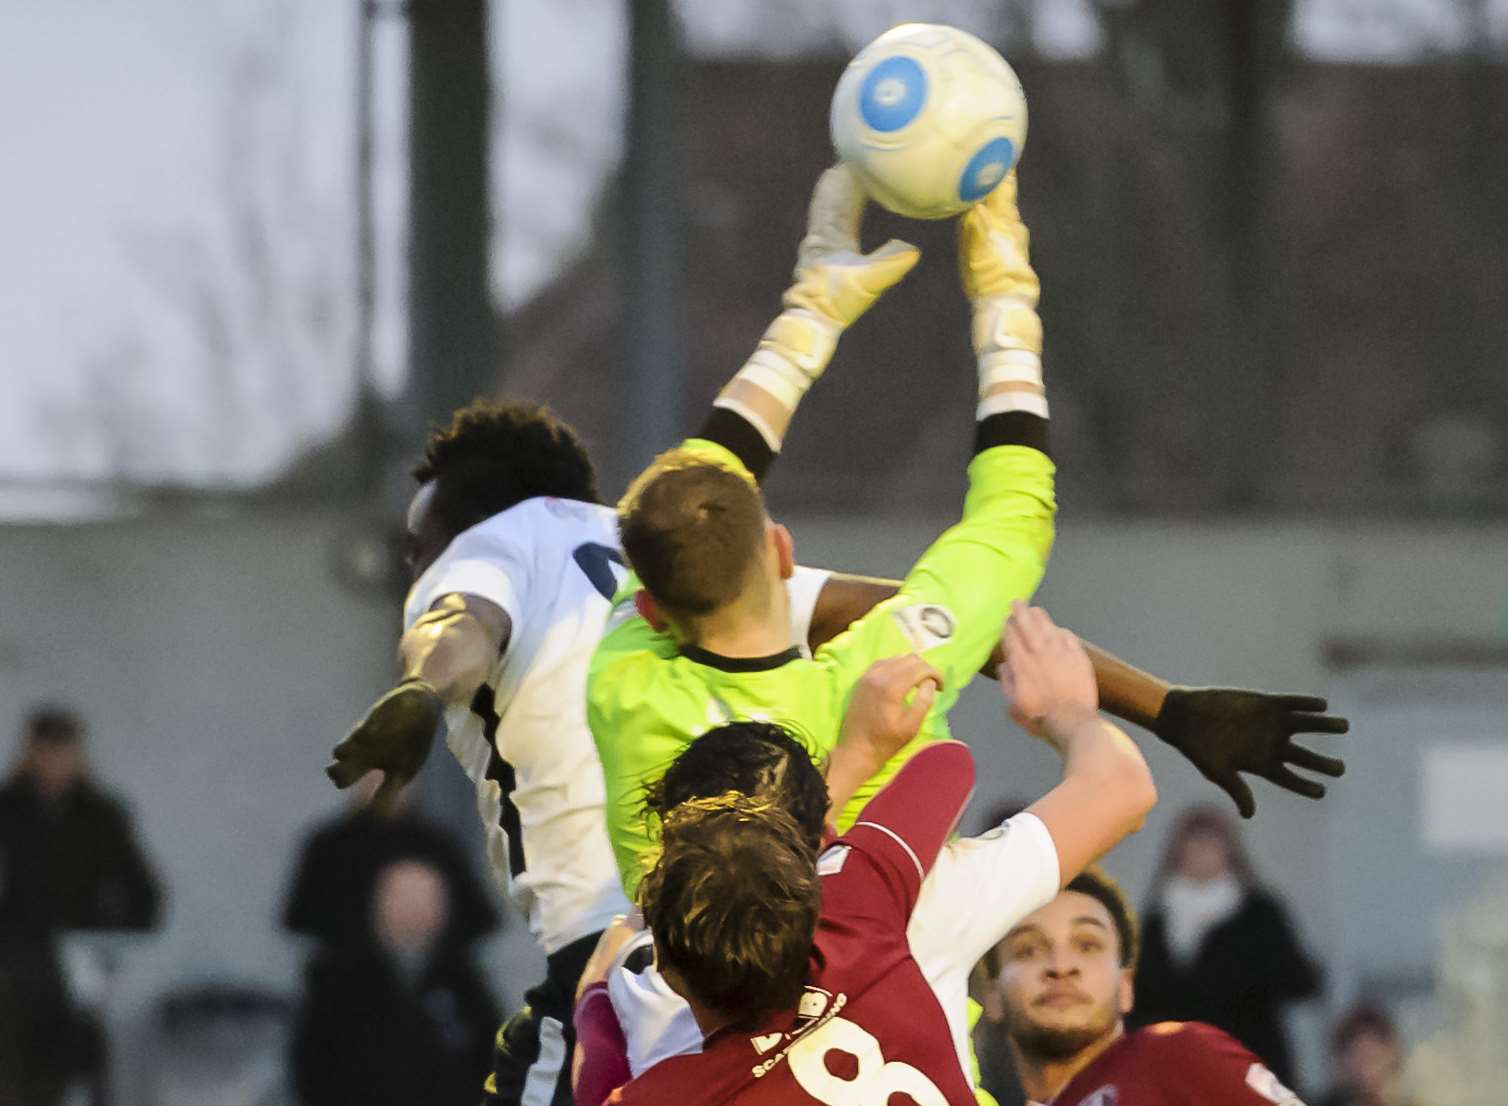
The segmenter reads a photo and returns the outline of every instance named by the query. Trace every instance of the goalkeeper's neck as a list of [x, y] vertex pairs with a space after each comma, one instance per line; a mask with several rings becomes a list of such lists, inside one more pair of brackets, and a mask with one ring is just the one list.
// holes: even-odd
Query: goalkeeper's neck
[[738, 598], [707, 615], [692, 619], [672, 619], [671, 630], [679, 642], [722, 657], [744, 659], [771, 657], [784, 652], [795, 644], [792, 639], [790, 601], [784, 582], [777, 572], [768, 571], [769, 566], [759, 565]]

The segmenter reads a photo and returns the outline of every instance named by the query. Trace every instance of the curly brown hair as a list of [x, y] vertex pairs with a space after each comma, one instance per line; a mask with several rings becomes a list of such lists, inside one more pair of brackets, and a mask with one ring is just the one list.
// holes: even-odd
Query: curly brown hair
[[807, 834], [790, 814], [768, 798], [729, 792], [719, 796], [690, 800], [674, 808], [664, 820], [659, 857], [639, 886], [638, 898], [662, 965], [674, 971], [697, 1001], [742, 1030], [756, 1027], [772, 1012], [796, 1008], [806, 980], [812, 943], [821, 909], [821, 891], [815, 852]]

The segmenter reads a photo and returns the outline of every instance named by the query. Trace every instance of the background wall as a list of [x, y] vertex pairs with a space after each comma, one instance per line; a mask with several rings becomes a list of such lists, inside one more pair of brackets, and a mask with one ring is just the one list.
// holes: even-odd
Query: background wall
[[[336, 551], [357, 522], [351, 515], [270, 508], [218, 516], [177, 514], [105, 525], [0, 529], [0, 700], [15, 720], [33, 699], [56, 697], [75, 702], [91, 723], [90, 753], [100, 777], [130, 800], [169, 894], [166, 927], [130, 956], [113, 1007], [127, 1037], [144, 1033], [151, 1002], [169, 988], [204, 979], [240, 979], [291, 993], [301, 951], [279, 933], [276, 919], [293, 849], [309, 822], [339, 806], [320, 769], [329, 747], [390, 678], [396, 604], [342, 589], [332, 573]], [[1400, 646], [1447, 639], [1488, 644], [1502, 640], [1508, 594], [1508, 528], [1138, 523], [1074, 520], [1063, 523], [1041, 599], [1064, 624], [1140, 666], [1177, 681], [1325, 693], [1354, 720], [1350, 737], [1318, 739], [1347, 758], [1352, 771], [1317, 805], [1257, 783], [1258, 816], [1244, 828], [1259, 872], [1288, 897], [1307, 942], [1333, 968], [1336, 1000], [1358, 987], [1383, 988], [1406, 1000], [1431, 979], [1437, 919], [1448, 902], [1461, 903], [1502, 854], [1434, 850], [1422, 838], [1421, 789], [1428, 752], [1439, 743], [1503, 745], [1508, 681], [1487, 672], [1431, 676], [1414, 668], [1329, 671], [1322, 656], [1327, 640], [1376, 639]], [[1002, 798], [1031, 799], [1055, 782], [1055, 757], [1004, 720], [994, 686], [980, 680], [963, 696], [954, 729], [977, 752], [981, 778], [971, 820]], [[908, 519], [790, 518], [805, 563], [898, 575], [950, 519]], [[1140, 731], [1163, 797], [1143, 831], [1116, 851], [1108, 866], [1142, 900], [1172, 817], [1189, 801], [1227, 802], [1173, 752]], [[447, 757], [436, 756], [422, 793], [432, 813], [479, 838], [469, 796]], [[538, 957], [516, 923], [488, 952], [501, 996], [512, 1002], [538, 969]], [[124, 1090], [150, 1079], [151, 1055], [123, 1047]], [[1315, 1061], [1315, 1019], [1301, 1020], [1306, 1058]]]

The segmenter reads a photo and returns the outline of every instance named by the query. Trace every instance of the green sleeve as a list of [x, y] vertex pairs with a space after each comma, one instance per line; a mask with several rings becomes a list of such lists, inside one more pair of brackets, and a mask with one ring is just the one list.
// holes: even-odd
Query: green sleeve
[[974, 1032], [983, 1012], [983, 1006], [970, 996], [966, 1001], [966, 1024], [968, 1032], [969, 1072], [978, 1106], [998, 1106], [998, 1102], [990, 1092], [983, 1087], [974, 1036]]
[[970, 484], [961, 521], [942, 534], [908, 572], [898, 593], [877, 606], [818, 651], [815, 659], [838, 670], [839, 682], [850, 687], [875, 660], [910, 651], [918, 652], [943, 675], [944, 687], [918, 737], [893, 757], [882, 772], [855, 793], [837, 826], [842, 832], [872, 795], [926, 742], [949, 737], [945, 719], [961, 690], [985, 663], [997, 642], [1013, 600], [1030, 598], [1043, 576], [1054, 533], [1053, 464], [1043, 453], [1029, 447], [1006, 445], [977, 454], [968, 470]]
[[998, 446], [978, 454], [969, 467], [969, 488], [961, 520], [942, 534], [922, 555], [903, 580], [899, 593], [877, 606], [822, 649], [855, 676], [875, 660], [909, 650], [916, 651], [943, 674], [945, 687], [935, 709], [944, 713], [992, 652], [1014, 600], [1030, 598], [1043, 577], [1054, 534], [1053, 464], [1043, 453], [1024, 446]]

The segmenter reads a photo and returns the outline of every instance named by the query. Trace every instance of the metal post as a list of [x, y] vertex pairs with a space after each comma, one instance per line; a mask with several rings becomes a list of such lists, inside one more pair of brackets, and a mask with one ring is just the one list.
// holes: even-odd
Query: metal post
[[374, 135], [372, 96], [374, 80], [374, 24], [378, 14], [376, 0], [358, 0], [356, 79], [355, 188], [355, 262], [356, 292], [353, 359], [356, 387], [355, 434], [360, 468], [359, 483], [368, 495], [380, 489], [384, 463], [382, 414], [373, 377], [372, 335], [375, 306], [375, 234], [373, 208]]
[[630, 104], [624, 184], [626, 304], [625, 333], [630, 392], [626, 398], [627, 436], [619, 456], [631, 475], [657, 451], [667, 448], [687, 431], [681, 419], [684, 402], [684, 195], [678, 91], [681, 59], [677, 30], [670, 0], [631, 0]]
[[425, 422], [440, 421], [477, 394], [495, 391], [498, 368], [498, 322], [492, 301], [489, 276], [490, 234], [489, 183], [489, 100], [487, 6], [484, 0], [414, 0], [408, 5], [410, 29], [410, 153], [409, 356], [411, 409]]

